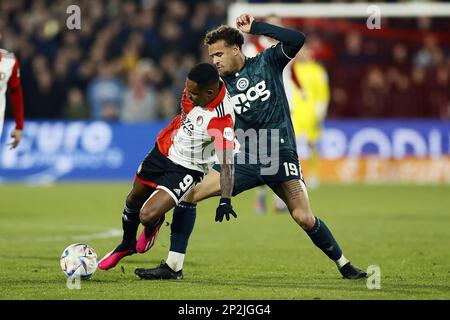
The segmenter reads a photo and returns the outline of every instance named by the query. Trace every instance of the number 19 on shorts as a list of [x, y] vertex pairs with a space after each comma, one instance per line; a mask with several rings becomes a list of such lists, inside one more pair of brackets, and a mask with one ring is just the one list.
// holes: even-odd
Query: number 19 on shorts
[[179, 185], [180, 189], [184, 192], [190, 188], [188, 187], [191, 187], [194, 181], [193, 177], [189, 174], [185, 176], [182, 182], [179, 183]]
[[286, 176], [299, 176], [298, 167], [293, 163], [284, 162], [283, 165], [285, 169], [285, 172]]

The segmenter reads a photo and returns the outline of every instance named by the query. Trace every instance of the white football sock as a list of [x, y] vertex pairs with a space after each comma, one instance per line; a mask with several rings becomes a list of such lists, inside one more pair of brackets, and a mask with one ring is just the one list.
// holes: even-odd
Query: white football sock
[[350, 261], [343, 256], [345, 255], [342, 255], [339, 259], [334, 261], [339, 269], [349, 262]]
[[183, 266], [185, 254], [180, 253], [172, 251], [169, 251], [168, 257], [166, 261], [167, 265], [173, 270], [176, 272], [177, 272], [183, 268]]

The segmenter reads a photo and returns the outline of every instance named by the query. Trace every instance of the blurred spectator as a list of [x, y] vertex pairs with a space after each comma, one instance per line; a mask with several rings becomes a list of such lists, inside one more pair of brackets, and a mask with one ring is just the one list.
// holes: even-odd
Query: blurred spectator
[[[27, 83], [25, 87], [27, 91], [23, 93], [28, 101], [25, 108], [30, 107], [30, 110], [25, 109], [28, 118], [40, 118], [51, 119], [60, 117], [65, 98], [64, 93], [57, 84], [52, 73], [47, 59], [43, 55], [38, 55], [32, 60], [31, 71], [35, 78], [30, 79], [26, 78]], [[26, 71], [22, 70], [22, 74]]]
[[448, 118], [448, 113], [450, 106], [450, 70], [446, 65], [442, 64], [437, 66], [435, 70], [432, 71], [435, 73], [435, 79], [432, 85], [430, 104], [431, 114], [439, 114], [443, 118]]
[[114, 73], [114, 68], [112, 64], [113, 63], [103, 62], [98, 66], [98, 76], [88, 85], [87, 94], [92, 116], [95, 119], [100, 119], [111, 120], [119, 118], [119, 109], [122, 103], [123, 93], [124, 88], [121, 80]]
[[421, 67], [415, 66], [411, 72], [411, 85], [412, 103], [411, 108], [415, 113], [417, 117], [432, 117], [432, 114], [429, 109], [429, 105], [430, 101], [429, 97], [427, 93], [429, 89], [429, 85], [426, 78], [426, 73], [425, 69]]
[[118, 106], [115, 101], [105, 100], [102, 102], [101, 115], [101, 119], [103, 120], [110, 121], [114, 121], [119, 119], [119, 110]]
[[128, 84], [124, 94], [123, 105], [120, 112], [120, 120], [128, 122], [134, 122], [154, 120], [158, 118], [158, 104], [156, 90], [147, 84], [146, 76], [151, 70], [149, 65], [142, 64], [128, 74]]
[[405, 44], [398, 42], [400, 43], [395, 43], [392, 49], [392, 59], [391, 63], [393, 63], [396, 69], [403, 73], [407, 73], [410, 69], [410, 65], [408, 57], [408, 50]]
[[345, 48], [343, 52], [340, 57], [340, 62], [345, 65], [350, 67], [351, 66], [358, 66], [367, 64], [368, 60], [363, 50], [363, 38], [359, 33], [355, 32], [351, 32], [346, 35], [345, 40]]
[[126, 72], [131, 72], [136, 66], [139, 60], [140, 56], [140, 52], [144, 44], [144, 39], [142, 35], [138, 33], [133, 33], [130, 37], [129, 41], [124, 46], [121, 58], [121, 62], [122, 70]]
[[388, 95], [388, 88], [385, 77], [380, 67], [374, 66], [368, 70], [368, 72], [363, 80], [361, 84], [361, 106], [358, 113], [360, 117], [367, 117], [380, 118], [385, 116], [385, 108]]
[[158, 97], [159, 104], [161, 109], [160, 108], [161, 116], [165, 119], [171, 119], [177, 114], [178, 114], [180, 109], [179, 104], [179, 99], [176, 99], [174, 95], [172, 94], [170, 90], [166, 89], [164, 89], [159, 92]]
[[387, 101], [387, 109], [392, 117], [406, 117], [411, 115], [410, 109], [412, 104], [412, 98], [410, 90], [410, 81], [408, 77], [403, 74], [397, 69], [394, 67], [390, 67], [387, 72], [386, 77], [387, 82], [390, 87], [389, 95]]
[[68, 93], [68, 99], [67, 103], [64, 107], [62, 116], [66, 119], [75, 120], [88, 119], [90, 118], [90, 114], [88, 106], [86, 105], [83, 93], [79, 88], [71, 88]]
[[438, 45], [435, 37], [429, 35], [425, 37], [423, 45], [421, 49], [416, 53], [415, 58], [415, 64], [419, 66], [425, 67], [438, 64], [443, 61], [443, 53], [441, 49]]

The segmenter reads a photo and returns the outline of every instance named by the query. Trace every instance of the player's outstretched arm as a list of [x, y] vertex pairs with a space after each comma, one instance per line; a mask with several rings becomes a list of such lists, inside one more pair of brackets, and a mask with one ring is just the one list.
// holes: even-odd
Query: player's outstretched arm
[[299, 51], [303, 45], [305, 41], [305, 35], [301, 32], [294, 30], [286, 28], [280, 27], [267, 23], [255, 20], [251, 15], [247, 14], [242, 14], [237, 18], [236, 23], [239, 30], [245, 33], [248, 33], [256, 35], [262, 35], [270, 37], [276, 39], [282, 43], [284, 52], [288, 57], [293, 58]]

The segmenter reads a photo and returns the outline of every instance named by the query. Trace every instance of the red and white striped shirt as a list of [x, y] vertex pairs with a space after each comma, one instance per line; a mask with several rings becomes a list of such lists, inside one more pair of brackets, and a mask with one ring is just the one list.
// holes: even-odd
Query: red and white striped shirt
[[199, 106], [194, 106], [191, 101], [187, 98], [185, 89], [181, 103], [181, 114], [174, 118], [170, 124], [163, 130], [159, 134], [157, 138], [157, 144], [159, 151], [175, 163], [187, 168], [205, 173], [207, 173], [217, 159], [215, 152], [216, 148], [220, 150], [227, 149], [233, 149], [235, 145], [234, 128], [234, 108], [224, 84], [221, 82], [221, 88], [217, 97], [207, 105], [203, 107]]
[[2, 131], [6, 102], [6, 91], [9, 90], [9, 96], [13, 109], [13, 113], [16, 123], [16, 129], [22, 130], [24, 126], [23, 94], [20, 79], [20, 72], [19, 63], [14, 54], [0, 48], [0, 137]]

